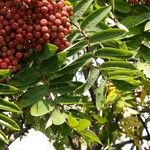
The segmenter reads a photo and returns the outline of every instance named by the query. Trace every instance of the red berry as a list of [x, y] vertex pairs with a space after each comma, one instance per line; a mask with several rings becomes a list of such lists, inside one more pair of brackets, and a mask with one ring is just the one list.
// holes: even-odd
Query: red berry
[[40, 21], [40, 25], [45, 26], [49, 23], [48, 22], [46, 19], [41, 19]]
[[55, 23], [56, 26], [58, 26], [62, 24], [61, 20], [60, 19], [56, 19], [54, 23]]
[[50, 31], [49, 30], [47, 26], [43, 26], [41, 29], [42, 33], [46, 33]]
[[7, 63], [3, 62], [0, 64], [0, 66], [2, 69], [6, 69], [7, 67]]
[[53, 22], [56, 20], [56, 17], [53, 15], [50, 15], [49, 19], [52, 23]]
[[24, 55], [20, 52], [17, 52], [15, 56], [17, 59], [21, 59], [23, 56]]
[[49, 33], [45, 33], [43, 36], [43, 39], [47, 41], [50, 37], [50, 34]]
[[40, 7], [42, 8], [40, 9], [42, 14], [47, 14], [48, 12], [48, 8], [46, 6], [42, 6], [44, 7]]

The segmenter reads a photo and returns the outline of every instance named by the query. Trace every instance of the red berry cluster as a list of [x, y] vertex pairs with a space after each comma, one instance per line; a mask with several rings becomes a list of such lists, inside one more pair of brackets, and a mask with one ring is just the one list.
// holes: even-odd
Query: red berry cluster
[[0, 69], [4, 69], [8, 68], [14, 71], [18, 70], [21, 66], [20, 67], [19, 61], [23, 58], [27, 58], [30, 54], [29, 49], [33, 49], [36, 51], [42, 51], [43, 44], [47, 43], [51, 43], [57, 45], [60, 51], [69, 46], [69, 43], [65, 37], [67, 35], [71, 32], [71, 26], [69, 17], [72, 15], [73, 11], [72, 6], [66, 5], [66, 0], [60, 0], [56, 2], [55, 0], [1, 0], [0, 3]]
[[146, 4], [150, 4], [150, 0], [128, 0], [130, 3], [135, 5], [136, 4], [145, 3]]

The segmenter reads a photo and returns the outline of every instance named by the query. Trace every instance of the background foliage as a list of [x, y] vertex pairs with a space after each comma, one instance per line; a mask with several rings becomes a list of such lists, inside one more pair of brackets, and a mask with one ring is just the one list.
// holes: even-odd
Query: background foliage
[[[150, 140], [150, 135], [147, 126], [149, 118], [144, 118], [144, 113], [149, 113], [149, 102], [148, 98], [150, 81], [149, 83], [150, 39], [149, 33], [150, 27], [150, 6], [146, 4], [132, 5], [124, 0], [100, 0], [80, 0], [76, 1], [70, 0], [74, 8], [74, 13], [71, 19], [72, 23], [73, 31], [68, 37], [72, 45], [61, 52], [56, 53], [57, 47], [51, 44], [45, 44], [43, 54], [33, 53], [31, 57], [23, 62], [23, 66], [22, 70], [15, 74], [11, 74], [9, 70], [0, 70], [0, 78], [2, 81], [0, 85], [0, 128], [1, 149], [7, 148], [16, 138], [21, 137], [32, 127], [46, 134], [50, 141], [54, 140], [54, 145], [57, 150], [62, 150], [66, 148], [82, 150], [82, 144], [87, 145], [87, 149], [97, 150], [104, 149], [121, 149], [126, 143], [132, 143], [137, 149], [141, 149], [143, 139]], [[129, 141], [121, 143], [115, 143], [124, 135], [129, 138]], [[147, 135], [143, 137], [143, 130], [146, 130]]]

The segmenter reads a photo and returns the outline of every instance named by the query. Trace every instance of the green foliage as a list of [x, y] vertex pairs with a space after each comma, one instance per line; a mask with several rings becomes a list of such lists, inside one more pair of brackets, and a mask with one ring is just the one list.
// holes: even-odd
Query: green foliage
[[141, 112], [147, 110], [149, 103], [146, 98], [150, 91], [149, 85], [150, 63], [150, 39], [149, 37], [150, 25], [149, 21], [150, 17], [150, 9], [146, 4], [136, 5], [130, 5], [126, 0], [107, 0], [103, 1], [95, 0], [81, 0], [75, 1], [69, 0], [74, 8], [74, 13], [72, 17], [72, 23], [73, 31], [67, 38], [71, 40], [72, 45], [67, 48], [63, 51], [59, 52], [56, 46], [49, 43], [44, 45], [43, 52], [36, 54], [33, 53], [31, 58], [24, 62], [22, 70], [12, 75], [10, 70], [0, 70], [0, 128], [0, 142], [10, 143], [11, 139], [7, 139], [12, 134], [12, 130], [22, 130], [26, 127], [30, 126], [46, 134], [48, 138], [54, 140], [54, 145], [57, 150], [61, 149], [77, 147], [76, 149], [80, 149], [82, 144], [93, 150], [98, 149], [111, 149], [111, 146], [120, 149], [126, 144], [115, 145], [115, 142], [123, 135], [133, 140], [136, 147], [141, 139], [142, 141], [142, 133], [145, 127], [140, 118]]

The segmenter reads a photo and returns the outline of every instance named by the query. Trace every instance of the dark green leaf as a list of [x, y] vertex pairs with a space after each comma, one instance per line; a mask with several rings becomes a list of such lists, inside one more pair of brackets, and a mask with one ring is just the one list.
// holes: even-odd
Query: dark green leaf
[[110, 70], [108, 71], [114, 70], [123, 69], [132, 70], [136, 70], [136, 67], [135, 67], [130, 63], [123, 61], [109, 61], [111, 62], [106, 62], [101, 65], [100, 68], [102, 70]]
[[71, 72], [72, 73], [76, 72], [78, 69], [84, 65], [86, 61], [88, 61], [91, 57], [92, 59], [93, 54], [92, 56], [92, 53], [89, 53], [85, 54], [77, 59], [73, 62], [67, 66], [66, 66], [56, 73], [59, 74], [66, 74]]
[[95, 55], [101, 58], [112, 59], [125, 59], [129, 58], [133, 56], [133, 53], [129, 51], [121, 49], [116, 48], [112, 48], [106, 47], [104, 48], [99, 49], [101, 50], [96, 51]]
[[79, 96], [66, 95], [62, 95], [60, 96], [55, 99], [55, 103], [60, 104], [69, 104], [70, 105], [77, 104], [81, 105], [79, 104], [84, 104], [85, 102], [86, 99], [87, 101], [87, 97], [81, 96], [83, 97]]
[[36, 68], [26, 68], [24, 69], [23, 69], [18, 73], [10, 80], [10, 84], [15, 85], [17, 87], [21, 87], [35, 83], [38, 79], [40, 74], [39, 70]]
[[56, 93], [67, 94], [69, 91], [71, 93], [72, 92], [79, 86], [82, 84], [79, 82], [67, 82], [69, 83], [65, 82], [67, 83], [63, 82], [65, 83], [61, 83], [51, 84], [49, 86], [49, 90], [52, 92]]
[[139, 15], [133, 16], [129, 16], [125, 18], [120, 22], [128, 28], [132, 28], [150, 19], [150, 13], [148, 12], [146, 13], [140, 13]]
[[116, 77], [116, 79], [114, 76], [114, 79], [112, 79], [113, 84], [120, 90], [124, 91], [128, 91], [133, 90], [142, 84], [141, 83], [139, 80], [134, 80], [134, 79], [129, 77], [127, 78], [123, 78], [119, 77], [121, 78]]
[[90, 14], [88, 17], [87, 16], [83, 22], [82, 21], [81, 28], [82, 30], [86, 29], [89, 30], [96, 26], [99, 22], [101, 22], [102, 19], [110, 12], [111, 8], [110, 6], [108, 6], [98, 9]]
[[79, 20], [79, 18], [80, 20], [82, 16], [86, 11], [89, 7], [93, 1], [94, 0], [81, 0], [81, 1], [77, 3], [74, 7], [74, 13], [72, 17], [74, 21], [75, 22]]
[[105, 42], [112, 40], [116, 38], [122, 37], [120, 36], [122, 35], [126, 32], [124, 30], [118, 29], [108, 29], [103, 31], [102, 31], [98, 33], [94, 34], [93, 35], [89, 37], [89, 43], [94, 44]]
[[20, 103], [22, 107], [26, 107], [31, 105], [37, 102], [42, 99], [44, 99], [42, 98], [46, 95], [48, 88], [48, 87], [44, 85], [40, 85], [38, 86], [33, 87], [29, 89], [28, 89], [20, 99]]

